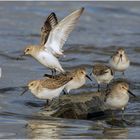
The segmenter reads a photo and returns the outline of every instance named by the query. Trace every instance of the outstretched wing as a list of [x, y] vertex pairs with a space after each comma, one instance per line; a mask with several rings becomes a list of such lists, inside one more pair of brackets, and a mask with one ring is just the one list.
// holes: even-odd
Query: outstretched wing
[[77, 23], [78, 20], [84, 9], [85, 8], [81, 8], [81, 9], [75, 11], [69, 15], [60, 22], [52, 29], [50, 33], [47, 41], [45, 45], [45, 49], [49, 50], [52, 54], [57, 55], [63, 55], [63, 51], [62, 48], [70, 33], [74, 28], [76, 23]]
[[57, 17], [56, 17], [55, 13], [52, 12], [47, 18], [45, 22], [44, 23], [44, 24], [41, 29], [41, 46], [45, 45], [46, 42], [49, 36], [50, 32], [58, 23]]

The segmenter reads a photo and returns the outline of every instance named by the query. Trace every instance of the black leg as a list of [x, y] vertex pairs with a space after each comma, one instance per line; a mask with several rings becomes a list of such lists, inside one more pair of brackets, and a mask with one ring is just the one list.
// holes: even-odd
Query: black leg
[[125, 109], [123, 107], [122, 112], [122, 117], [121, 115], [123, 121], [124, 119], [125, 121], [124, 113]]
[[122, 73], [123, 76], [125, 76], [124, 70]]
[[49, 103], [50, 105], [49, 99], [47, 99], [45, 104], [44, 105], [41, 109], [42, 110], [49, 106]]
[[108, 83], [106, 88], [108, 89], [109, 88], [109, 84]]
[[98, 84], [98, 93], [100, 90], [100, 84]]
[[112, 112], [112, 124], [111, 129], [115, 124], [115, 116], [113, 110]]
[[112, 120], [115, 120], [115, 116], [113, 110], [112, 113]]
[[51, 69], [52, 77], [53, 75], [53, 69]]
[[130, 121], [125, 119], [124, 113], [125, 109], [126, 108], [122, 108], [122, 121], [126, 123], [128, 125], [129, 125], [133, 124], [134, 123]]
[[63, 94], [65, 95], [69, 94], [65, 92], [65, 90], [63, 90]]
[[54, 69], [54, 75], [56, 75], [56, 69]]
[[48, 106], [49, 104], [49, 100], [47, 98], [45, 106]]
[[54, 78], [56, 74], [56, 70], [54, 69], [50, 70], [52, 71], [52, 77]]

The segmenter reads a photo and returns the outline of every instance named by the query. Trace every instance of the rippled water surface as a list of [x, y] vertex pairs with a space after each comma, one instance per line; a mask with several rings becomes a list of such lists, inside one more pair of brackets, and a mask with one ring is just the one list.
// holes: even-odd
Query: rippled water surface
[[[140, 98], [139, 94], [140, 90], [140, 46], [140, 2], [0, 2], [0, 66], [3, 72], [2, 77], [0, 80], [0, 138], [139, 138], [140, 134], [140, 123], [139, 119], [140, 109]], [[28, 57], [21, 61], [16, 61], [16, 57], [20, 55], [25, 46], [31, 44], [39, 44], [40, 28], [46, 17], [52, 11], [56, 12], [59, 19], [61, 19], [76, 9], [81, 7], [85, 7], [85, 10], [78, 23], [75, 29], [70, 36], [64, 47], [66, 57], [60, 59], [65, 70], [73, 69], [78, 66], [86, 66], [88, 72], [90, 72], [93, 64], [96, 62], [100, 62], [107, 63], [110, 56], [118, 47], [124, 47], [132, 63], [130, 68], [126, 72], [126, 77], [130, 82], [132, 86], [132, 91], [137, 95], [136, 99], [131, 98], [125, 113], [126, 117], [134, 121], [134, 125], [130, 125], [114, 127], [113, 128], [105, 122], [105, 119], [90, 121], [92, 120], [72, 120], [56, 118], [49, 118], [39, 115], [40, 109], [43, 105], [45, 101], [38, 100], [28, 92], [24, 96], [20, 96], [20, 94], [23, 90], [23, 88], [29, 80], [37, 79], [43, 76], [43, 74], [49, 71], [33, 59]], [[91, 87], [91, 83], [87, 80], [87, 85], [80, 89], [73, 91], [73, 93], [88, 92], [96, 91], [97, 87], [95, 83], [95, 88]], [[119, 73], [116, 77], [121, 75]]]

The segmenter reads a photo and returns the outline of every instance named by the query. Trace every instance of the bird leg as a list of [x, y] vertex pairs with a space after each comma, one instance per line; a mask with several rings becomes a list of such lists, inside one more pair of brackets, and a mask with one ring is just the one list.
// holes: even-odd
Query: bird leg
[[56, 69], [54, 69], [54, 77], [56, 74]]
[[109, 88], [109, 84], [107, 84], [106, 88], [108, 89]]
[[112, 112], [112, 121], [114, 121], [115, 120], [115, 116], [113, 110]]
[[52, 74], [52, 78], [54, 73], [53, 69], [51, 69], [51, 70]]
[[125, 76], [124, 70], [122, 73], [123, 76]]
[[64, 90], [63, 89], [63, 94], [65, 95], [69, 94]]
[[52, 78], [54, 78], [56, 74], [56, 70], [55, 69], [51, 69], [52, 74]]
[[100, 92], [100, 84], [98, 84], [98, 92]]
[[125, 119], [124, 113], [125, 109], [126, 108], [122, 108], [122, 114], [121, 118], [123, 122], [124, 122], [128, 125], [130, 125], [134, 123], [130, 121]]
[[50, 105], [50, 103], [49, 99], [47, 99], [45, 104], [44, 105], [41, 109], [42, 110], [46, 108]]
[[49, 106], [49, 98], [48, 100], [47, 98], [46, 103], [46, 104], [44, 105]]

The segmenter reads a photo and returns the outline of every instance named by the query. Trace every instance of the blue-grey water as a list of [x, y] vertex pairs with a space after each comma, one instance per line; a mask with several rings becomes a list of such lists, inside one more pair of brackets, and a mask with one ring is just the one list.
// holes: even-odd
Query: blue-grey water
[[[0, 2], [0, 67], [2, 67], [2, 77], [0, 80], [0, 138], [86, 138], [140, 138], [140, 99], [140, 57], [140, 2]], [[80, 19], [75, 29], [70, 36], [64, 47], [66, 56], [60, 60], [65, 70], [73, 69], [78, 66], [85, 66], [88, 72], [90, 72], [94, 63], [99, 62], [107, 63], [110, 56], [118, 47], [124, 47], [131, 61], [131, 67], [125, 72], [125, 77], [130, 81], [133, 93], [137, 95], [136, 99], [131, 99], [125, 112], [127, 118], [134, 121], [134, 125], [127, 125], [124, 127], [119, 126], [113, 128], [105, 122], [105, 119], [101, 120], [75, 120], [56, 118], [51, 117], [47, 118], [39, 115], [40, 109], [44, 102], [35, 98], [29, 91], [23, 96], [19, 96], [28, 81], [40, 78], [45, 74], [51, 72], [30, 57], [26, 57], [23, 61], [17, 61], [16, 57], [23, 53], [22, 52], [26, 45], [33, 44], [39, 44], [40, 38], [40, 29], [47, 15], [52, 12], [56, 12], [59, 19], [59, 21], [73, 11], [81, 7], [85, 7], [85, 10]], [[94, 80], [94, 86], [91, 86], [91, 84], [88, 80], [85, 86], [71, 93], [90, 92], [98, 90]], [[117, 76], [121, 76], [121, 74], [117, 74]]]

